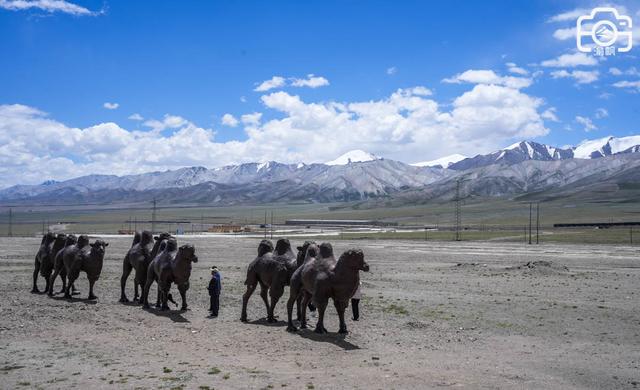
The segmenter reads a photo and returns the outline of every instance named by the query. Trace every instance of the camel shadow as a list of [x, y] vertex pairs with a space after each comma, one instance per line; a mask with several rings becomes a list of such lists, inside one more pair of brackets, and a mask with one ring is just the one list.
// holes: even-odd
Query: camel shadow
[[331, 343], [347, 351], [360, 349], [360, 347], [356, 345], [345, 340], [346, 336], [345, 334], [336, 333], [332, 333], [320, 334], [316, 333], [311, 329], [301, 329], [294, 333], [302, 337], [313, 341], [320, 342]]
[[155, 315], [159, 317], [163, 317], [171, 319], [173, 322], [182, 323], [189, 323], [190, 321], [181, 314], [185, 312], [181, 310], [177, 311], [170, 310], [162, 311], [152, 308], [143, 308], [142, 310]]
[[89, 305], [93, 305], [97, 304], [98, 300], [97, 299], [79, 298], [74, 298], [76, 297], [69, 298], [62, 296], [50, 296], [51, 299], [58, 301], [65, 301], [69, 303], [83, 303]]
[[252, 321], [248, 321], [247, 324], [256, 325], [258, 325], [270, 327], [279, 327], [286, 326], [287, 322], [283, 320], [276, 320], [278, 321], [272, 323], [267, 321], [267, 318], [261, 318]]

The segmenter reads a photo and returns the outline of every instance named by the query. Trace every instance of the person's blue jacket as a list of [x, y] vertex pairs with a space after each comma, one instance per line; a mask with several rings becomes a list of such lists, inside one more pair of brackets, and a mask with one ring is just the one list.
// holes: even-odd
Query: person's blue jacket
[[210, 296], [215, 295], [219, 295], [221, 290], [221, 277], [219, 272], [216, 272], [212, 277], [209, 284], [208, 288]]

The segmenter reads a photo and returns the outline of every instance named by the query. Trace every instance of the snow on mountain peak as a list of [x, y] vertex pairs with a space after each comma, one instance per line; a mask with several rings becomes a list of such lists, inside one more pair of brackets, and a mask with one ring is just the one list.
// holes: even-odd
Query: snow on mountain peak
[[334, 160], [324, 163], [327, 165], [346, 165], [350, 163], [359, 162], [364, 162], [368, 161], [379, 160], [380, 158], [370, 153], [366, 152], [362, 150], [354, 150], [347, 152], [342, 155]]
[[467, 158], [466, 156], [459, 154], [451, 154], [453, 155], [446, 156], [435, 160], [420, 162], [415, 163], [411, 164], [412, 166], [423, 167], [431, 167], [440, 166], [446, 169], [450, 165], [457, 162]]
[[591, 140], [586, 140], [581, 142], [574, 150], [574, 158], [588, 159], [592, 157], [593, 153], [599, 153], [604, 155], [603, 150], [607, 143], [614, 138], [610, 136], [602, 138]]

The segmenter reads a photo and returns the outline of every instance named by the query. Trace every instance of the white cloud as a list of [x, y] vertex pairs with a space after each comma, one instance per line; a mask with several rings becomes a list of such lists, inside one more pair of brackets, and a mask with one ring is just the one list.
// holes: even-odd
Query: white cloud
[[296, 87], [303, 87], [316, 88], [329, 85], [329, 81], [325, 78], [320, 76], [316, 76], [313, 74], [309, 74], [306, 79], [302, 79], [294, 78], [291, 79], [290, 85]]
[[159, 132], [163, 131], [167, 129], [178, 129], [190, 123], [187, 120], [179, 116], [165, 114], [163, 120], [157, 120], [153, 119], [145, 121], [143, 124], [144, 125], [151, 128], [154, 132]]
[[[318, 162], [352, 149], [360, 148], [385, 157], [405, 161], [427, 160], [465, 150], [481, 153], [497, 149], [508, 140], [537, 137], [549, 133], [539, 110], [543, 102], [516, 89], [500, 85], [477, 84], [443, 107], [430, 96], [431, 91], [423, 86], [398, 90], [383, 99], [353, 102], [305, 102], [298, 96], [279, 91], [262, 96], [261, 101], [274, 119], [264, 120], [261, 112], [248, 113], [240, 117], [246, 136], [245, 140], [216, 142], [214, 130], [200, 127], [180, 116], [166, 115], [160, 120], [150, 119], [143, 123], [155, 131], [129, 131], [113, 123], [102, 123], [86, 128], [73, 128], [48, 117], [45, 113], [31, 107], [19, 105], [0, 105], [0, 187], [21, 183], [38, 183], [50, 178], [60, 180], [93, 173], [122, 175], [196, 165], [215, 166], [253, 161]], [[176, 130], [169, 133], [160, 132], [168, 128]], [[49, 142], [34, 142], [35, 139], [47, 139]]]
[[571, 78], [575, 80], [579, 84], [588, 84], [597, 81], [599, 77], [599, 71], [579, 71], [581, 70], [568, 71], [563, 69], [563, 70], [552, 71], [551, 74], [552, 78], [556, 79], [561, 78]]
[[548, 120], [554, 122], [560, 122], [556, 114], [556, 110], [557, 111], [555, 107], [550, 107], [541, 114], [541, 117], [546, 120]]
[[608, 117], [609, 115], [608, 111], [604, 108], [597, 108], [594, 115], [596, 119], [600, 119]]
[[553, 34], [553, 37], [559, 40], [577, 39], [576, 38], [576, 29], [575, 27], [572, 27], [568, 28], [563, 28], [555, 30]]
[[590, 9], [580, 8], [558, 14], [553, 16], [548, 19], [548, 22], [556, 22], [571, 21], [575, 22], [579, 16], [588, 15], [591, 11]]
[[386, 73], [389, 75], [393, 75], [397, 73], [397, 67], [393, 66], [388, 68], [387, 67]]
[[260, 122], [262, 115], [262, 113], [255, 112], [251, 114], [246, 114], [241, 116], [241, 120], [243, 124], [250, 126], [257, 126], [261, 123]]
[[566, 54], [560, 55], [558, 58], [542, 61], [541, 65], [545, 67], [566, 67], [589, 66], [593, 66], [598, 64], [598, 61], [594, 57], [581, 52], [575, 52], [577, 53]]
[[511, 62], [507, 63], [506, 62], [507, 69], [508, 67], [509, 72], [525, 76], [529, 74], [529, 72], [525, 69], [516, 65], [515, 63]]
[[128, 117], [128, 119], [136, 121], [143, 121], [144, 119], [140, 114], [136, 113], [134, 113]]
[[221, 122], [224, 126], [234, 127], [238, 126], [239, 122], [232, 114], [227, 113], [223, 115]]
[[118, 108], [119, 107], [119, 103], [104, 102], [103, 107], [109, 110], [114, 110]]
[[582, 125], [585, 132], [589, 132], [595, 130], [597, 130], [597, 126], [595, 126], [590, 118], [581, 116], [576, 116], [575, 118], [575, 122]]
[[270, 89], [280, 88], [286, 85], [286, 81], [284, 77], [278, 76], [273, 76], [271, 79], [264, 81], [257, 86], [254, 90], [254, 91], [258, 92], [262, 92], [272, 90]]
[[79, 16], [87, 16], [99, 14], [101, 12], [93, 12], [86, 8], [63, 0], [0, 0], [0, 8], [13, 11], [18, 11], [34, 9], [51, 13], [59, 12]]
[[247, 101], [245, 96], [241, 96], [239, 100], [243, 103], [247, 103], [245, 102]]
[[609, 73], [615, 76], [627, 75], [632, 76], [640, 76], [640, 71], [635, 67], [631, 67], [624, 71], [620, 69], [615, 67], [611, 67], [609, 70]]
[[598, 98], [606, 100], [614, 96], [612, 94], [608, 92], [604, 92], [600, 94], [599, 93]]
[[633, 81], [629, 81], [625, 80], [624, 81], [620, 81], [613, 84], [613, 86], [619, 88], [623, 88], [634, 89], [640, 92], [640, 80]]
[[443, 79], [442, 81], [446, 83], [459, 83], [490, 84], [500, 85], [512, 88], [518, 89], [527, 87], [531, 85], [532, 79], [528, 78], [508, 76], [500, 76], [491, 70], [468, 70], [460, 74], [457, 74], [450, 78]]

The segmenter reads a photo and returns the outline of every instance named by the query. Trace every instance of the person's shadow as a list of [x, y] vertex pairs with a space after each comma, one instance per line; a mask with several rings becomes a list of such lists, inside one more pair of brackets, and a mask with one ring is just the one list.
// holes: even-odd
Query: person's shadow
[[270, 327], [280, 327], [285, 326], [288, 324], [286, 322], [282, 320], [278, 320], [275, 322], [269, 322], [268, 323], [267, 318], [262, 318], [247, 322], [248, 324], [265, 326]]

